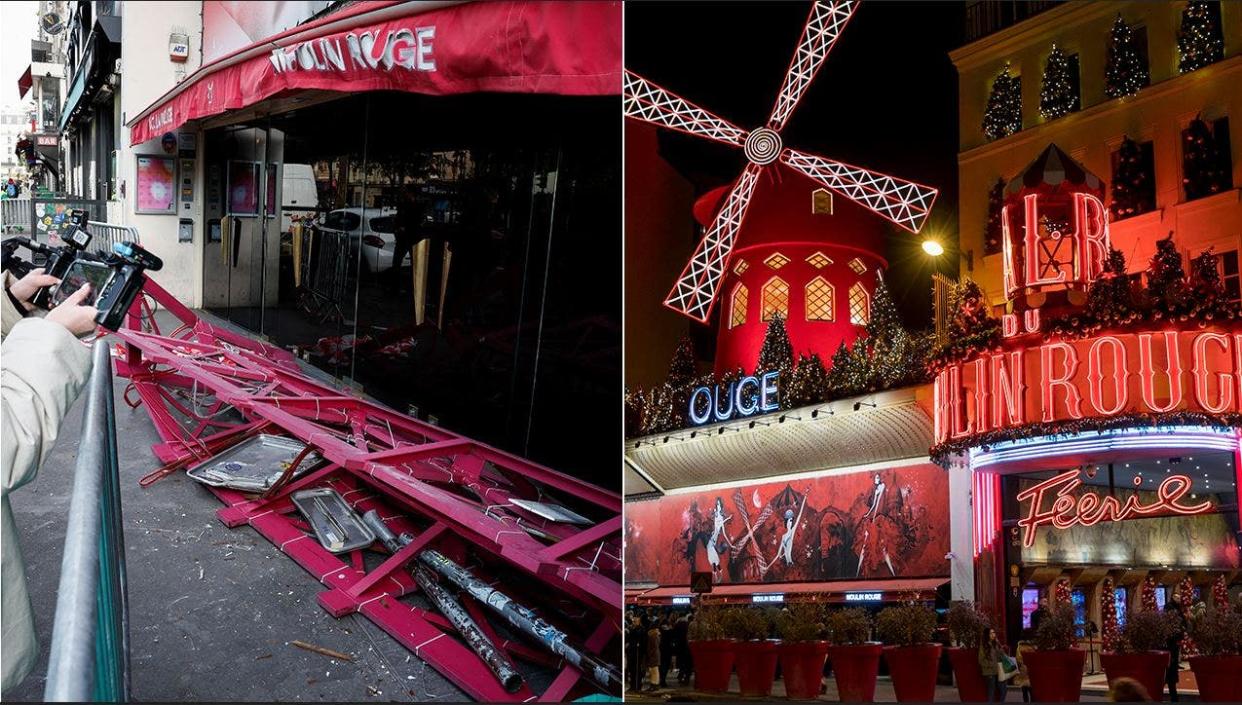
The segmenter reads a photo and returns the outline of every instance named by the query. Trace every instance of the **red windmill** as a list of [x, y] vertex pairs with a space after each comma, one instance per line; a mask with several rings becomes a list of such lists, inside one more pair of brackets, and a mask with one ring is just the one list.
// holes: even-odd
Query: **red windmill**
[[815, 2], [766, 126], [746, 131], [627, 70], [625, 77], [623, 107], [627, 116], [742, 148], [749, 162], [735, 183], [664, 304], [700, 322], [706, 323], [761, 172], [778, 162], [799, 171], [834, 192], [857, 203], [912, 232], [919, 232], [935, 200], [937, 189], [782, 146], [781, 132], [848, 20], [852, 17], [858, 3], [853, 0], [836, 0], [832, 2]]

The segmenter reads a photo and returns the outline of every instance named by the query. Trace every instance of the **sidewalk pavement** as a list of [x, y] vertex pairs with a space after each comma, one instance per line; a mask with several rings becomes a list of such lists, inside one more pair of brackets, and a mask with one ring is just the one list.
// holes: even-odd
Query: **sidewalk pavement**
[[[465, 694], [366, 619], [353, 615], [334, 620], [314, 600], [322, 585], [250, 527], [228, 529], [214, 517], [221, 504], [203, 487], [179, 472], [143, 489], [137, 480], [160, 465], [149, 448], [159, 440], [145, 408], [130, 409], [121, 398], [128, 380], [115, 377], [114, 384], [128, 581], [133, 697], [135, 701], [257, 701], [261, 700], [366, 701], [467, 700]], [[10, 495], [25, 562], [41, 650], [36, 669], [23, 683], [2, 694], [5, 701], [42, 701], [71, 486], [82, 420], [83, 395], [69, 412], [60, 437], [35, 480]], [[289, 645], [294, 639], [353, 655], [353, 662], [339, 661]], [[170, 330], [162, 310], [156, 314], [163, 330]]]

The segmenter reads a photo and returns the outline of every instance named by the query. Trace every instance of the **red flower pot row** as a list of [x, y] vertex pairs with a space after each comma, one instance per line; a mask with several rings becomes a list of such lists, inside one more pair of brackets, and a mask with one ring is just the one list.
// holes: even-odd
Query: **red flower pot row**
[[873, 702], [880, 659], [882, 654], [890, 669], [898, 702], [925, 702], [933, 700], [941, 646], [933, 644], [904, 647], [883, 647], [878, 644], [831, 646], [822, 641], [777, 644], [770, 641], [739, 642], [730, 640], [692, 641], [690, 645], [695, 662], [696, 690], [721, 694], [727, 691], [732, 670], [736, 666], [742, 696], [770, 696], [778, 656], [781, 664], [787, 697], [794, 700], [813, 699], [819, 697], [825, 660], [831, 660], [840, 700], [844, 702]]
[[1162, 691], [1164, 687], [1165, 674], [1169, 663], [1170, 655], [1167, 651], [1151, 651], [1135, 653], [1101, 653], [1101, 660], [1110, 688], [1115, 680], [1124, 677], [1133, 679], [1142, 684], [1154, 701], [1162, 701]]
[[1200, 702], [1242, 702], [1242, 655], [1226, 655], [1224, 656], [1196, 656], [1188, 658], [1197, 682]]
[[1033, 700], [1037, 702], [1078, 702], [1080, 697], [1083, 669], [1087, 655], [1086, 651], [1075, 649], [1036, 651], [1024, 652], [1024, 660], [1030, 679]]
[[980, 670], [978, 663], [978, 653], [976, 649], [960, 647], [952, 647], [947, 650], [959, 693], [959, 697], [962, 702], [987, 702], [987, 687]]

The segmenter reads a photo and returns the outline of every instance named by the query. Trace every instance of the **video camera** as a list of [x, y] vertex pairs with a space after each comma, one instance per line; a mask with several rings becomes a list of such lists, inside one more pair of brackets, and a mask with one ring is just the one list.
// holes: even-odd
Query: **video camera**
[[[75, 209], [70, 213], [70, 227], [61, 236], [65, 244], [59, 247], [51, 247], [20, 236], [8, 239], [2, 243], [3, 269], [20, 278], [36, 267], [35, 257], [42, 256], [44, 272], [61, 280], [60, 284], [41, 288], [31, 299], [31, 303], [46, 310], [57, 306], [85, 284], [91, 284], [91, 292], [83, 301], [83, 305], [93, 305], [99, 310], [95, 322], [109, 330], [117, 330], [146, 280], [144, 270], [157, 271], [162, 268], [162, 260], [131, 242], [114, 243], [111, 253], [93, 253], [85, 251], [93, 236], [87, 231], [88, 215], [87, 210]], [[17, 247], [24, 247], [32, 252], [32, 262], [25, 262], [16, 255]]]

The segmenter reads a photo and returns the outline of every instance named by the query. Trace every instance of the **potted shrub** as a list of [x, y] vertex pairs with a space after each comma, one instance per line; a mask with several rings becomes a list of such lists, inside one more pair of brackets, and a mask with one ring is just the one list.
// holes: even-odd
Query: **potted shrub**
[[695, 684], [696, 689], [707, 692], [722, 693], [727, 690], [735, 658], [734, 641], [728, 638], [725, 628], [727, 618], [722, 607], [706, 605], [696, 610], [694, 617], [690, 624], [687, 638], [693, 659]]
[[777, 660], [777, 644], [770, 639], [771, 617], [768, 611], [751, 607], [741, 607], [730, 610], [730, 617], [726, 622], [728, 636], [737, 640], [735, 646], [735, 665], [738, 675], [741, 695], [746, 696], [770, 696]]
[[1101, 659], [1110, 687], [1117, 678], [1126, 677], [1139, 681], [1155, 700], [1160, 700], [1164, 682], [1164, 675], [1168, 666], [1170, 655], [1165, 649], [1168, 640], [1175, 632], [1176, 627], [1167, 613], [1152, 611], [1136, 611], [1129, 615], [1116, 643], [1114, 653], [1102, 653]]
[[824, 624], [824, 613], [822, 607], [815, 603], [794, 603], [784, 608], [777, 617], [777, 630], [781, 641], [778, 648], [786, 694], [789, 699], [814, 699], [820, 695], [823, 669], [827, 652], [827, 643], [823, 640]]
[[987, 686], [979, 669], [978, 652], [982, 635], [992, 626], [990, 618], [969, 601], [960, 601], [952, 603], [947, 615], [947, 625], [953, 645], [947, 650], [961, 702], [985, 702], [987, 698]]
[[1199, 655], [1190, 657], [1189, 662], [1198, 684], [1200, 702], [1242, 701], [1242, 612], [1218, 607], [1212, 612], [1204, 614], [1191, 621], [1188, 631], [1199, 649]]
[[884, 645], [883, 654], [891, 676], [897, 700], [901, 702], [929, 702], [934, 700], [937, 673], [942, 645], [931, 642], [936, 626], [936, 612], [923, 604], [911, 603], [905, 605], [889, 607], [881, 610], [876, 619], [876, 633]]
[[870, 641], [871, 621], [869, 614], [862, 608], [833, 610], [828, 617], [830, 640], [828, 653], [838, 688], [839, 698], [842, 702], [873, 702], [876, 680], [882, 648], [880, 644]]
[[1073, 608], [1067, 604], [1059, 604], [1044, 618], [1035, 635], [1035, 649], [1026, 653], [1024, 659], [1030, 679], [1033, 699], [1037, 702], [1077, 702], [1080, 696], [1082, 675], [1086, 657], [1085, 651], [1074, 648], [1075, 626]]

